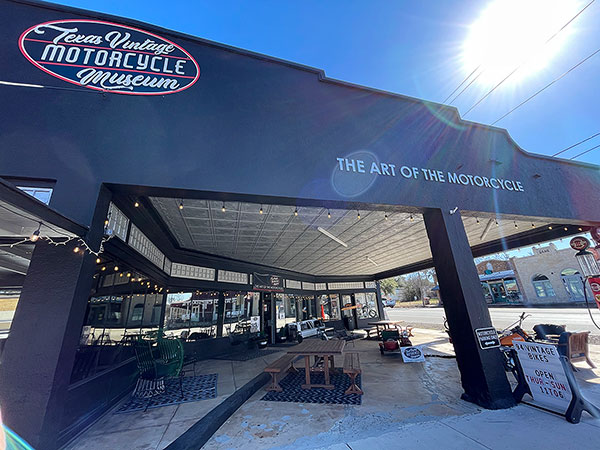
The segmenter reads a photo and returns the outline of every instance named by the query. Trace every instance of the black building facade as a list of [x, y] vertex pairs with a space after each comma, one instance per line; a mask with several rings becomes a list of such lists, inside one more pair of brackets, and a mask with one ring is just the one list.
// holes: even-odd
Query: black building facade
[[[479, 348], [474, 329], [492, 326], [472, 257], [581, 232], [600, 222], [600, 172], [597, 166], [531, 154], [518, 147], [505, 130], [462, 120], [452, 107], [328, 79], [322, 71], [130, 20], [41, 2], [2, 0], [0, 112], [0, 199], [5, 216], [21, 227], [1, 236], [3, 243], [29, 246], [27, 273], [0, 271], [0, 286], [23, 289], [0, 363], [0, 405], [4, 422], [37, 449], [56, 448], [67, 442], [128, 392], [135, 381], [135, 361], [127, 350], [104, 348], [96, 363], [104, 369], [87, 374], [83, 347], [114, 341], [114, 330], [161, 328], [167, 322], [212, 338], [185, 344], [202, 358], [227, 349], [240, 317], [260, 316], [261, 328], [274, 343], [278, 338], [278, 320], [326, 317], [360, 326], [383, 314], [376, 280], [434, 266], [453, 336], [466, 399], [491, 409], [514, 405], [498, 352]], [[48, 207], [16, 187], [52, 189]], [[38, 229], [44, 239], [21, 243]], [[191, 293], [192, 299], [170, 299], [169, 294]], [[264, 289], [264, 276], [281, 284]]]

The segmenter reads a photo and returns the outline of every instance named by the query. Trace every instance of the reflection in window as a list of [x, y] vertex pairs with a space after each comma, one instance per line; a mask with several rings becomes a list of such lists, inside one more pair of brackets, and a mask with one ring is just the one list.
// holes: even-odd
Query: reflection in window
[[319, 296], [318, 300], [319, 302], [319, 306], [322, 310], [325, 320], [340, 320], [341, 316], [340, 314], [339, 295], [337, 294], [331, 294], [327, 295], [325, 294]]
[[532, 283], [537, 296], [540, 298], [551, 297], [555, 297], [556, 295], [551, 283], [548, 278], [548, 277], [542, 274], [536, 274], [532, 279]]
[[260, 331], [256, 329], [259, 323], [259, 312], [260, 294], [253, 292], [225, 292], [225, 314], [223, 335], [248, 335]]
[[218, 319], [218, 309], [219, 293], [215, 291], [196, 291], [192, 293], [169, 294], [167, 297], [167, 308], [165, 312], [165, 330], [173, 330], [173, 333], [166, 334], [173, 334], [181, 338], [193, 341], [215, 337]]
[[375, 293], [370, 292], [368, 293], [355, 293], [355, 301], [357, 308], [357, 315], [359, 319], [368, 319], [380, 317], [379, 316], [377, 308], [376, 295]]

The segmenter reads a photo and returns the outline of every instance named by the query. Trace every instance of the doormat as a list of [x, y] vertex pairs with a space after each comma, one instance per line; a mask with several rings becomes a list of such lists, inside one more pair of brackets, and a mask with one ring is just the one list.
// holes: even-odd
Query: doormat
[[272, 354], [282, 350], [274, 350], [268, 349], [266, 350], [250, 350], [252, 351], [234, 353], [221, 355], [212, 357], [212, 359], [222, 360], [241, 361], [246, 361]]
[[177, 404], [198, 401], [217, 397], [217, 380], [218, 374], [210, 374], [186, 377], [182, 377], [180, 384], [180, 378], [170, 378], [165, 381], [165, 388], [164, 392], [149, 398], [132, 397], [115, 411], [115, 414], [124, 413]]
[[[338, 404], [360, 405], [362, 400], [362, 395], [356, 394], [345, 395], [344, 393], [350, 386], [350, 379], [348, 375], [342, 373], [340, 369], [336, 369], [335, 373], [330, 373], [330, 382], [336, 387], [331, 390], [320, 388], [304, 389], [300, 386], [305, 383], [305, 370], [299, 369], [297, 373], [290, 373], [284, 378], [279, 383], [283, 390], [282, 392], [269, 391], [261, 400], [268, 401], [294, 402], [303, 403]], [[311, 373], [311, 382], [317, 384], [325, 384], [324, 374], [320, 372]], [[361, 375], [356, 376], [356, 384], [361, 388]]]

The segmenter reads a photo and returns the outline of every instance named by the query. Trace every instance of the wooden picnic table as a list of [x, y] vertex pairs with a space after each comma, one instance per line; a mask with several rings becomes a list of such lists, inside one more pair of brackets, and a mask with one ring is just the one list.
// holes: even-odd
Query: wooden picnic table
[[378, 320], [380, 321], [373, 322], [369, 322], [368, 325], [377, 327], [377, 333], [378, 339], [381, 339], [381, 333], [382, 329], [384, 330], [393, 328], [395, 327], [401, 323], [400, 321], [384, 320]]
[[[345, 346], [345, 340], [321, 340], [311, 339], [304, 341], [287, 352], [288, 354], [304, 356], [305, 362], [305, 383], [301, 387], [304, 389], [310, 389], [313, 387], [319, 387], [327, 389], [334, 389], [335, 387], [330, 381], [330, 362], [332, 371], [335, 367], [334, 356], [342, 354]], [[312, 384], [310, 374], [311, 373], [310, 360], [311, 355], [315, 357], [315, 361], [319, 358], [323, 358], [323, 370], [325, 378], [325, 384]], [[313, 368], [313, 370], [321, 370], [319, 369]]]

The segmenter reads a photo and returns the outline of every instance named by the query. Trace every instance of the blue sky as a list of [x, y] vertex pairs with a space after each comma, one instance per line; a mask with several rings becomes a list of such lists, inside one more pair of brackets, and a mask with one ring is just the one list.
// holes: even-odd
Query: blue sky
[[[491, 2], [470, 0], [386, 1], [321, 0], [253, 1], [181, 1], [161, 2], [154, 0], [72, 0], [59, 3], [132, 18], [208, 39], [324, 69], [330, 77], [441, 103], [470, 72], [460, 58], [472, 24]], [[599, 53], [497, 125], [507, 129], [519, 145], [527, 151], [550, 155], [600, 131]], [[562, 48], [542, 70], [524, 79], [510, 79], [469, 114], [466, 119], [489, 124], [600, 47], [600, 2], [595, 2], [563, 31], [565, 42]], [[492, 86], [475, 82], [455, 103], [462, 115]], [[563, 154], [568, 159], [600, 143], [600, 136]], [[600, 164], [600, 147], [577, 160]], [[511, 35], [514, 19], [506, 22], [507, 37]], [[577, 3], [579, 10], [591, 0], [582, 0]], [[565, 23], [572, 17], [564, 17]]]

